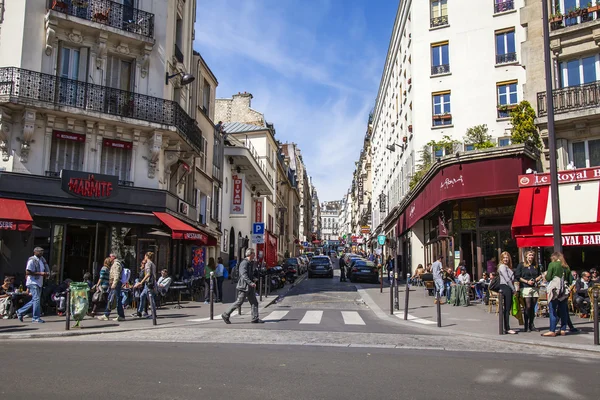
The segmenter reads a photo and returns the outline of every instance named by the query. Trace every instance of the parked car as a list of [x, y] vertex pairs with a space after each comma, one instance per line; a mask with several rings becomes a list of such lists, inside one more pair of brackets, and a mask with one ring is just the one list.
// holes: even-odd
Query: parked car
[[284, 260], [282, 264], [283, 268], [286, 269], [289, 267], [296, 270], [298, 274], [301, 274], [301, 264], [297, 257], [292, 257]]
[[314, 254], [313, 252], [308, 252], [304, 254], [308, 257], [309, 261], [313, 258]]
[[328, 256], [316, 256], [311, 259], [309, 264], [308, 271], [308, 278], [312, 278], [314, 276], [326, 276], [332, 279], [334, 275], [333, 268], [331, 261]]
[[361, 259], [356, 259], [352, 264], [348, 272], [348, 277], [351, 282], [362, 280], [374, 283], [379, 283], [379, 271], [373, 262], [367, 260]]

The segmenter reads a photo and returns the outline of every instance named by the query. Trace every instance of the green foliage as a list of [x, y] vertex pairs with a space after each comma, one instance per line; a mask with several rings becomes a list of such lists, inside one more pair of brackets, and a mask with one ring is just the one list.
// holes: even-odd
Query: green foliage
[[434, 152], [440, 150], [445, 149], [445, 154], [449, 154], [454, 152], [455, 145], [462, 143], [460, 141], [452, 139], [449, 135], [444, 135], [441, 140], [437, 141], [433, 140], [427, 143], [427, 145], [433, 148]]
[[433, 161], [433, 157], [431, 151], [431, 145], [427, 144], [429, 145], [424, 146], [420, 152], [419, 151], [420, 159], [416, 171], [411, 178], [409, 185], [411, 191], [423, 177], [427, 172], [431, 166]]
[[472, 144], [475, 149], [484, 149], [488, 148], [495, 147], [495, 145], [492, 141], [492, 136], [488, 132], [488, 128], [486, 124], [478, 125], [467, 129], [466, 136], [464, 137], [465, 143]]
[[517, 105], [510, 113], [512, 127], [511, 140], [513, 144], [529, 143], [540, 149], [542, 148], [542, 142], [537, 128], [535, 124], [535, 119], [536, 117], [535, 112], [528, 101], [523, 101]]

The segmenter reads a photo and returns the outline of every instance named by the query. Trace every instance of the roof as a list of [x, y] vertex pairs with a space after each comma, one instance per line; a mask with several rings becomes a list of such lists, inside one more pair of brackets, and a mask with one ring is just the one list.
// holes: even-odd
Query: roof
[[236, 122], [228, 122], [223, 124], [224, 129], [226, 133], [238, 133], [258, 131], [267, 131], [268, 128], [255, 125]]

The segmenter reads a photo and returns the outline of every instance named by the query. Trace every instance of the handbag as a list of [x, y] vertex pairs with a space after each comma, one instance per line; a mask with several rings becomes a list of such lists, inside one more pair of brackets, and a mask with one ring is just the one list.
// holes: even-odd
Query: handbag
[[498, 292], [500, 289], [500, 279], [499, 275], [497, 275], [490, 281], [489, 290], [491, 291]]
[[92, 302], [95, 303], [102, 303], [106, 301], [106, 299], [107, 293], [102, 291], [101, 289], [95, 291], [92, 297]]

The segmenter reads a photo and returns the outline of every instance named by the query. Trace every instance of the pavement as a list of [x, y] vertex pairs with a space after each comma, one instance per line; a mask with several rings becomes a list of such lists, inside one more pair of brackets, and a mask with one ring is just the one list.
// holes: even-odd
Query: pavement
[[[0, 394], [5, 399], [79, 400], [85, 398], [127, 398], [133, 400], [163, 400], [241, 398], [248, 400], [296, 399], [301, 400], [330, 399], [388, 399], [427, 400], [441, 398], [448, 400], [480, 399], [493, 400], [540, 398], [547, 400], [597, 400], [597, 373], [600, 361], [562, 355], [558, 364], [556, 358], [513, 353], [446, 352], [434, 350], [347, 348], [316, 346], [290, 347], [266, 345], [147, 342], [71, 342], [17, 341], [3, 347], [2, 356], [4, 366]], [[35, 359], [35, 379], [24, 378], [24, 371], [31, 371], [32, 354]]]
[[[357, 285], [358, 291], [368, 307], [382, 320], [393, 320], [402, 324], [421, 327], [427, 332], [434, 332], [506, 341], [516, 343], [591, 351], [600, 353], [600, 346], [593, 346], [593, 322], [571, 315], [572, 322], [581, 332], [552, 338], [541, 337], [541, 333], [548, 331], [549, 321], [548, 317], [535, 318], [535, 324], [542, 332], [520, 332], [516, 335], [499, 335], [498, 331], [499, 321], [495, 306], [492, 313], [487, 312], [489, 307], [478, 302], [473, 302], [467, 307], [445, 304], [441, 305], [441, 328], [437, 328], [437, 311], [433, 296], [429, 296], [425, 288], [420, 286], [411, 286], [409, 294], [408, 321], [404, 321], [404, 309], [406, 285], [399, 285], [399, 310], [394, 310], [394, 314], [390, 315], [390, 289], [386, 278], [382, 293], [379, 288], [371, 285]], [[518, 331], [523, 328], [515, 317], [511, 317], [511, 327]]]
[[[91, 335], [154, 329], [170, 328], [191, 325], [210, 320], [210, 306], [201, 301], [181, 301], [182, 308], [178, 308], [177, 303], [170, 302], [157, 310], [157, 326], [153, 325], [152, 319], [141, 319], [130, 317], [134, 310], [129, 308], [125, 310], [126, 321], [122, 322], [112, 321], [117, 315], [115, 309], [111, 314], [110, 321], [103, 321], [87, 316], [81, 323], [82, 328], [72, 328], [66, 331], [66, 318], [54, 315], [44, 316], [45, 324], [33, 324], [30, 318], [25, 318], [25, 323], [21, 323], [17, 318], [8, 320], [0, 319], [0, 339], [23, 339], [68, 336]], [[236, 293], [235, 286], [228, 279], [223, 286], [223, 303], [214, 303], [213, 317], [222, 323], [220, 314], [230, 307], [235, 300]], [[274, 292], [260, 301], [259, 295], [259, 307], [261, 311], [278, 300], [278, 296], [282, 296], [296, 285], [286, 285], [285, 287]], [[250, 315], [250, 306], [246, 301], [242, 307], [242, 316]], [[306, 276], [302, 275], [294, 284], [299, 284]], [[234, 312], [233, 319], [239, 318], [238, 313]], [[71, 328], [75, 321], [71, 321]]]

